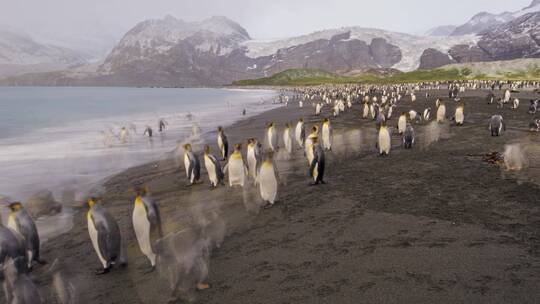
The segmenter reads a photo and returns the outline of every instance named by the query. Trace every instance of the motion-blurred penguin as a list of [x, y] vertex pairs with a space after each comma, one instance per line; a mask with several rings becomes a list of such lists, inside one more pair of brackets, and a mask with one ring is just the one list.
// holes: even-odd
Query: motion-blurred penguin
[[8, 217], [8, 227], [21, 235], [25, 242], [27, 253], [28, 267], [32, 268], [32, 262], [45, 263], [40, 258], [40, 240], [35, 222], [33, 220], [20, 202], [14, 202], [9, 205], [10, 213]]
[[163, 236], [160, 213], [156, 203], [148, 194], [146, 188], [137, 189], [137, 195], [134, 202], [134, 207], [132, 217], [132, 221], [136, 237], [141, 251], [150, 261], [152, 269], [154, 269], [156, 265], [156, 251], [154, 246], [155, 242]]
[[191, 144], [184, 144], [184, 164], [188, 181], [190, 185], [197, 183], [200, 179], [200, 162], [197, 156], [193, 153]]
[[223, 184], [224, 176], [221, 166], [219, 162], [215, 156], [210, 153], [210, 147], [206, 144], [205, 149], [204, 157], [205, 167], [207, 171], [211, 186], [215, 188], [220, 184]]

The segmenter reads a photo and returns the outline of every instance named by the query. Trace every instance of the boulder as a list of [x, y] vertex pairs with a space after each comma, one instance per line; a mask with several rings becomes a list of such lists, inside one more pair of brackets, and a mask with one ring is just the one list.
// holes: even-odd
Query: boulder
[[52, 215], [60, 213], [62, 209], [62, 205], [54, 199], [52, 192], [44, 190], [46, 191], [41, 191], [34, 194], [27, 200], [26, 204], [26, 208], [32, 217], [37, 218], [41, 216], [48, 215]]

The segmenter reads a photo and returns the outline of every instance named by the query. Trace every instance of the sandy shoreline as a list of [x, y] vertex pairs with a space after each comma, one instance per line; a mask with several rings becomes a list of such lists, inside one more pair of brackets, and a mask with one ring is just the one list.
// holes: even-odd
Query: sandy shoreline
[[[526, 112], [526, 98], [518, 111], [502, 110], [510, 128], [502, 138], [490, 138], [487, 129], [487, 119], [498, 110], [484, 103], [485, 91], [465, 93], [466, 125], [459, 128], [449, 124], [442, 127], [421, 124], [415, 125], [419, 145], [409, 152], [399, 148], [399, 137], [393, 136], [393, 150], [388, 158], [377, 157], [374, 148], [375, 131], [373, 122], [360, 119], [360, 104], [332, 122], [336, 131], [334, 152], [328, 154], [327, 186], [308, 187], [307, 168], [300, 151], [296, 151], [291, 160], [277, 161], [282, 183], [278, 192], [278, 202], [273, 208], [259, 210], [257, 190], [245, 191], [224, 187], [209, 191], [205, 172], [202, 184], [185, 188], [185, 175], [170, 158], [130, 169], [109, 179], [104, 185], [104, 205], [117, 219], [128, 245], [129, 266], [125, 269], [116, 269], [106, 276], [96, 277], [92, 271], [100, 265], [90, 243], [83, 211], [76, 212], [73, 231], [44, 243], [42, 257], [49, 260], [59, 257], [69, 272], [80, 294], [80, 303], [165, 303], [170, 294], [167, 283], [157, 272], [143, 274], [149, 264], [138, 249], [131, 225], [132, 195], [128, 190], [135, 185], [145, 184], [149, 186], [161, 209], [165, 233], [173, 233], [212, 218], [216, 240], [226, 234], [223, 244], [212, 252], [209, 269], [211, 289], [195, 294], [198, 303], [353, 303], [363, 302], [438, 303], [472, 302], [493, 303], [534, 303], [540, 301], [540, 210], [539, 171], [533, 166], [518, 174], [502, 173], [498, 167], [483, 162], [478, 155], [492, 151], [503, 151], [506, 143], [521, 142], [534, 148], [539, 142], [537, 135], [526, 132], [530, 117]], [[265, 122], [275, 121], [281, 131], [285, 122], [294, 122], [302, 116], [310, 126], [329, 114], [326, 107], [322, 117], [315, 117], [310, 105], [301, 109], [291, 106], [272, 110], [238, 122], [225, 129], [231, 143], [244, 142], [249, 136], [262, 139]], [[56, 303], [51, 299], [50, 280], [45, 267], [39, 267], [33, 272], [46, 303]], [[420, 93], [415, 105], [407, 99], [401, 102], [396, 111], [434, 107], [432, 97], [428, 103]], [[433, 93], [445, 98], [446, 90]]]

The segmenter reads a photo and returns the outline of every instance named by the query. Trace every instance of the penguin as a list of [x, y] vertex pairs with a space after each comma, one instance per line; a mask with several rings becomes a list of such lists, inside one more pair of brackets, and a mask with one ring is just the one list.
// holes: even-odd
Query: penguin
[[284, 146], [287, 153], [290, 154], [292, 153], [293, 147], [293, 143], [291, 135], [291, 127], [289, 123], [287, 123], [284, 130], [283, 135]]
[[39, 304], [43, 303], [37, 287], [30, 278], [27, 273], [19, 272], [17, 268], [17, 262], [11, 258], [7, 258], [4, 262], [2, 269], [4, 276], [4, 288], [6, 300], [6, 303], [13, 304]]
[[499, 136], [506, 130], [506, 126], [501, 115], [493, 115], [490, 120], [489, 127], [490, 133], [491, 131], [491, 136]]
[[229, 183], [230, 187], [237, 186], [244, 187], [246, 178], [248, 171], [243, 159], [241, 152], [242, 144], [236, 144], [235, 147], [234, 152], [230, 155], [229, 160], [227, 164], [224, 169], [224, 173], [228, 171]]
[[275, 126], [276, 125], [272, 122], [270, 123], [269, 123], [267, 127], [266, 132], [267, 143], [270, 150], [271, 151], [273, 152], [278, 150], [277, 137], [277, 132]]
[[134, 207], [132, 215], [132, 222], [138, 244], [142, 252], [149, 260], [151, 264], [152, 270], [156, 267], [156, 252], [154, 244], [159, 239], [163, 237], [160, 213], [156, 203], [148, 194], [146, 188], [137, 189], [137, 195], [134, 202]]
[[508, 90], [505, 90], [504, 96], [503, 103], [507, 103], [509, 102], [511, 98], [511, 94], [510, 90], [506, 89]]
[[535, 119], [529, 123], [529, 131], [532, 132], [539, 132], [540, 130], [540, 119]]
[[308, 165], [310, 165], [312, 161], [314, 156], [313, 153], [313, 143], [312, 139], [318, 137], [319, 129], [316, 125], [312, 127], [312, 131], [306, 140], [305, 145], [305, 153], [308, 163]]
[[530, 100], [530, 103], [528, 113], [531, 114], [536, 114], [538, 106], [538, 100]]
[[325, 155], [323, 149], [318, 142], [318, 137], [314, 137], [310, 140], [312, 141], [311, 146], [313, 157], [310, 164], [309, 175], [314, 181], [313, 185], [321, 184], [325, 184], [324, 178], [325, 166]]
[[422, 119], [427, 122], [428, 121], [430, 120], [431, 110], [430, 108], [426, 108], [423, 113]]
[[391, 147], [391, 139], [390, 132], [388, 128], [384, 122], [379, 129], [378, 137], [378, 141], [379, 155], [383, 156], [385, 155], [389, 155]]
[[222, 127], [218, 127], [218, 136], [217, 140], [218, 142], [218, 146], [220, 150], [221, 158], [223, 161], [227, 159], [228, 155], [228, 141], [226, 136]]
[[191, 144], [184, 144], [184, 162], [186, 173], [187, 178], [190, 185], [194, 185], [195, 183], [199, 182], [200, 178], [200, 163], [198, 157], [193, 153]]
[[301, 99], [299, 102], [299, 108], [303, 108], [303, 102]]
[[370, 111], [370, 107], [368, 103], [369, 102], [365, 102], [364, 104], [362, 116], [363, 119], [367, 119]]
[[272, 155], [272, 151], [266, 155], [264, 160], [262, 164], [259, 169], [257, 177], [257, 182], [259, 186], [260, 190], [260, 194], [262, 199], [272, 205], [275, 203], [278, 185], [276, 171], [273, 164]]
[[261, 163], [262, 151], [261, 145], [256, 139], [252, 138], [248, 139], [247, 146], [247, 159], [249, 174], [255, 181], [258, 173], [258, 169]]
[[122, 127], [120, 131], [119, 137], [122, 144], [125, 144], [129, 135], [128, 130], [126, 127]]
[[411, 121], [416, 121], [419, 117], [419, 113], [414, 110], [410, 110], [408, 113], [409, 117]]
[[37, 262], [41, 264], [46, 263], [40, 259], [40, 238], [34, 220], [33, 220], [20, 202], [15, 202], [10, 204], [9, 205], [10, 213], [8, 217], [8, 227], [14, 231], [20, 234], [25, 242], [28, 262], [28, 268], [32, 268], [32, 263]]
[[516, 97], [513, 101], [512, 109], [514, 109], [514, 110], [518, 108], [520, 103], [520, 100], [517, 98]]
[[324, 149], [327, 150], [331, 150], [332, 146], [332, 129], [329, 118], [325, 118], [323, 121], [322, 128], [322, 144]]
[[446, 114], [446, 107], [444, 103], [445, 102], [440, 101], [437, 110], [437, 122], [441, 123], [444, 122]]
[[441, 103], [441, 101], [438, 97], [438, 99], [436, 99], [435, 105], [437, 109]]
[[99, 259], [103, 267], [95, 272], [99, 275], [108, 273], [115, 264], [119, 261], [121, 266], [126, 264], [122, 255], [122, 241], [119, 227], [116, 221], [106, 210], [106, 209], [96, 203], [95, 199], [91, 198], [88, 202], [87, 222], [89, 234], [94, 248]]
[[315, 107], [315, 114], [316, 116], [320, 115], [322, 107], [321, 103], [317, 103]]
[[457, 126], [462, 126], [464, 122], [464, 103], [461, 101], [460, 101], [457, 106], [455, 112], [455, 121]]
[[295, 131], [295, 138], [300, 148], [302, 148], [304, 147], [305, 137], [305, 130], [304, 119], [302, 118], [301, 117], [297, 123]]
[[415, 142], [415, 133], [413, 128], [411, 124], [409, 123], [408, 123], [404, 133], [403, 136], [403, 147], [406, 149], [411, 149], [413, 146]]
[[401, 136], [405, 131], [407, 123], [407, 114], [404, 112], [402, 112], [398, 120], [398, 132]]
[[[5, 226], [4, 227], [0, 221], [0, 265], [2, 265], [8, 258], [13, 260], [16, 264], [18, 272], [22, 273], [28, 271], [28, 258], [25, 240], [23, 239], [22, 235]], [[1, 278], [1, 272], [0, 275]]]
[[220, 163], [214, 155], [210, 154], [210, 148], [207, 144], [205, 147], [204, 159], [205, 167], [207, 171], [211, 186], [215, 188], [220, 184], [223, 184], [224, 176]]

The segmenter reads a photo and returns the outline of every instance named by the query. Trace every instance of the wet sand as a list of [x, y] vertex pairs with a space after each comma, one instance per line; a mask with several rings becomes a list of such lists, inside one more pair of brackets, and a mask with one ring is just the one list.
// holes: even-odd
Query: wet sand
[[[540, 191], [539, 134], [529, 134], [528, 99], [533, 98], [533, 93], [520, 93], [521, 107], [517, 110], [499, 109], [483, 100], [488, 91], [465, 92], [465, 125], [457, 128], [451, 121], [442, 125], [415, 123], [417, 144], [411, 151], [400, 148], [400, 136], [393, 135], [390, 157], [378, 157], [375, 148], [375, 122], [361, 119], [361, 105], [357, 104], [332, 122], [335, 131], [333, 151], [327, 153], [326, 185], [308, 187], [307, 165], [301, 151], [296, 149], [291, 159], [277, 161], [281, 181], [276, 205], [267, 209], [261, 209], [257, 190], [222, 187], [211, 191], [203, 168], [203, 183], [188, 188], [183, 168], [179, 169], [171, 158], [128, 170], [110, 179], [104, 186], [103, 203], [117, 220], [126, 241], [129, 265], [104, 276], [95, 276], [92, 272], [100, 266], [89, 239], [84, 209], [76, 213], [73, 231], [44, 243], [42, 257], [50, 261], [58, 257], [78, 290], [81, 303], [166, 303], [170, 296], [167, 280], [160, 277], [158, 271], [146, 274], [149, 264], [138, 248], [131, 223], [133, 193], [129, 189], [136, 185], [148, 184], [160, 208], [166, 234], [211, 222], [209, 232], [216, 241], [224, 239], [211, 253], [209, 268], [210, 289], [188, 295], [196, 303], [534, 303], [540, 302]], [[328, 106], [318, 118], [310, 104], [301, 109], [292, 103], [288, 108], [279, 108], [245, 120], [225, 129], [231, 145], [251, 137], [264, 138], [264, 125], [270, 121], [276, 122], [281, 132], [286, 121], [295, 124], [299, 117], [305, 117], [308, 128], [330, 115]], [[503, 152], [506, 143], [523, 142], [530, 165], [519, 173], [504, 172], [500, 167], [482, 161], [481, 155], [494, 151]], [[398, 106], [389, 125], [396, 126], [399, 112], [414, 109], [420, 112], [427, 106], [432, 107], [432, 118], [436, 114], [433, 95], [427, 102], [422, 91], [414, 104], [406, 97]], [[37, 266], [33, 275], [47, 303], [54, 303], [47, 266]], [[489, 137], [488, 122], [490, 116], [501, 112], [509, 126], [503, 137]], [[456, 103], [447, 100], [447, 116], [452, 116]], [[429, 92], [435, 96], [447, 97], [446, 90]]]

